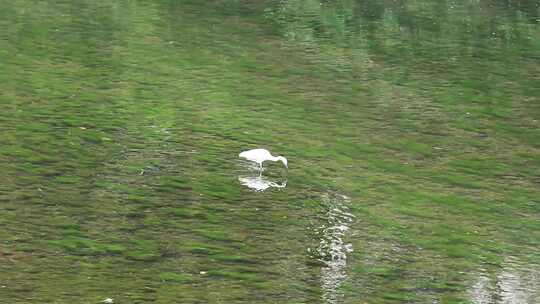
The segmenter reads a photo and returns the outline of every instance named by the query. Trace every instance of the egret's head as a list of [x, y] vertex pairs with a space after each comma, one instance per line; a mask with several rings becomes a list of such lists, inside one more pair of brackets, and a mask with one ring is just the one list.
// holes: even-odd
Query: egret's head
[[280, 155], [280, 159], [287, 169], [288, 169], [288, 163], [286, 158], [281, 156]]

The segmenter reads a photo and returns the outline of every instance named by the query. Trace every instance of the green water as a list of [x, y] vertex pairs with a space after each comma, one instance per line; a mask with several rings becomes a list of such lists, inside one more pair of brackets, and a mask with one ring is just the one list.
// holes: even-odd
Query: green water
[[[0, 303], [98, 303], [106, 298], [126, 303], [540, 303], [540, 5], [538, 1], [467, 1], [283, 0], [279, 1], [215, 0], [33, 1], [0, 1]], [[262, 146], [289, 159], [289, 171], [270, 163], [262, 177], [237, 158], [239, 151]]]

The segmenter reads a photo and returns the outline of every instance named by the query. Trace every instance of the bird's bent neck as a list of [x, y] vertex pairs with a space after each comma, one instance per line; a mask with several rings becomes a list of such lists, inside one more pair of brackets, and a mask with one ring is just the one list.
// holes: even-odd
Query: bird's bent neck
[[283, 157], [279, 156], [271, 156], [271, 160], [274, 161], [278, 161]]

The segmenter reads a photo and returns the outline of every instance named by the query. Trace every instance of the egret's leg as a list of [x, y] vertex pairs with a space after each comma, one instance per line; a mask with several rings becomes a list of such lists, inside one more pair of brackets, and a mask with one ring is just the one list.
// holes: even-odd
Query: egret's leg
[[260, 166], [260, 172], [259, 177], [261, 177], [262, 176], [263, 166], [261, 161]]

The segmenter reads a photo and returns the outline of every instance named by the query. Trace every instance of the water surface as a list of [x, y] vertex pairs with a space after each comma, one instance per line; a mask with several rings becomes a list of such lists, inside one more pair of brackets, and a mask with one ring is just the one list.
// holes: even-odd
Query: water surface
[[[22, 1], [0, 2], [0, 275], [0, 303], [96, 303], [109, 297], [123, 303], [540, 303], [540, 131], [540, 10], [538, 1], [365, 1], [361, 0], [203, 1]], [[270, 163], [262, 177], [236, 158], [240, 151], [261, 146], [289, 158], [290, 171]]]

